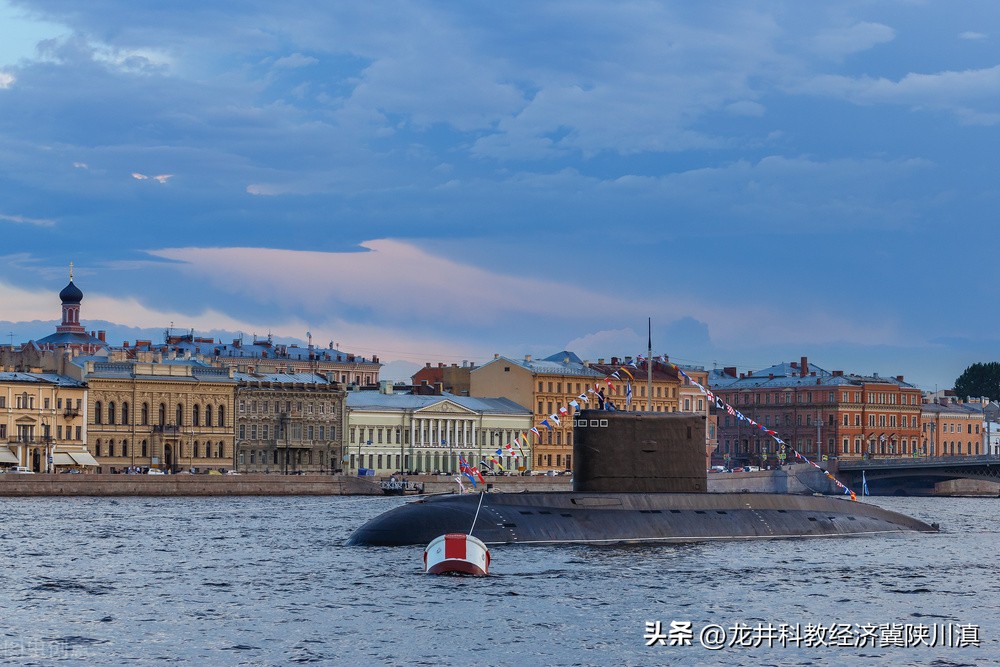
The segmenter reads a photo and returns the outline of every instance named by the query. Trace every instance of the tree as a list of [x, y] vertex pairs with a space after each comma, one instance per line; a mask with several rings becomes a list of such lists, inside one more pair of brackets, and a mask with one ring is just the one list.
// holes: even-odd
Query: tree
[[956, 395], [963, 399], [971, 397], [987, 397], [991, 400], [1000, 400], [1000, 363], [996, 362], [982, 363], [977, 362], [967, 367], [954, 383], [954, 388]]

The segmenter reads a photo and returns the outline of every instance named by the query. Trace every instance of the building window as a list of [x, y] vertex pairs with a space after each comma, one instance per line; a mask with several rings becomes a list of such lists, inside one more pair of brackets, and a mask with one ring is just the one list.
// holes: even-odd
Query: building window
[[205, 423], [208, 427], [212, 426], [212, 420], [213, 416], [212, 411], [212, 407], [210, 404], [205, 406]]
[[122, 407], [122, 425], [129, 425], [129, 402], [123, 402]]
[[218, 415], [217, 426], [222, 427], [225, 425], [224, 406], [218, 406]]
[[103, 407], [101, 401], [95, 402], [94, 415], [94, 424], [103, 424]]
[[200, 406], [197, 404], [195, 404], [192, 409], [192, 425], [196, 427], [200, 426]]

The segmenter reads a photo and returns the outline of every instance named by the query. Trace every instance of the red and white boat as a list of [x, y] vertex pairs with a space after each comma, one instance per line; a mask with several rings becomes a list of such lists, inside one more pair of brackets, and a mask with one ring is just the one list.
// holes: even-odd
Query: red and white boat
[[424, 560], [425, 572], [431, 574], [440, 574], [451, 573], [484, 576], [488, 575], [490, 559], [490, 554], [486, 544], [474, 536], [460, 533], [451, 533], [435, 538], [424, 550]]

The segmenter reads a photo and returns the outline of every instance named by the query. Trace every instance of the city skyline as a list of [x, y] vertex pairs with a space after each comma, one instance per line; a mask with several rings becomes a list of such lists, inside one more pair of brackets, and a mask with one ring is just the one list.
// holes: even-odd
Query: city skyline
[[0, 0], [0, 226], [7, 239], [0, 270], [0, 336], [16, 343], [50, 334], [70, 261], [75, 263], [85, 327], [108, 329], [113, 345], [173, 328], [223, 338], [240, 332], [337, 346], [411, 372], [426, 363], [487, 362], [494, 354], [546, 356], [565, 348], [589, 359], [646, 352], [646, 317], [653, 317], [653, 352], [687, 364], [752, 370], [807, 356], [822, 368], [904, 377], [924, 390], [948, 387], [969, 364], [996, 360], [998, 318], [989, 304], [997, 196], [992, 155], [1000, 122], [1000, 11], [990, 3], [834, 2], [817, 9], [790, 2], [729, 2], [724, 8], [671, 2], [542, 6], [346, 4], [334, 11], [304, 3], [216, 3], [209, 7], [143, 7], [107, 0], [80, 9], [52, 1]]

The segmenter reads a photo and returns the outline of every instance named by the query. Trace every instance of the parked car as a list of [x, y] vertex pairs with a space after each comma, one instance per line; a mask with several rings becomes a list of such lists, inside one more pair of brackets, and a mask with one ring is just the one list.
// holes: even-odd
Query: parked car
[[29, 467], [19, 466], [8, 468], [8, 474], [34, 474], [34, 470], [33, 472]]
[[150, 468], [147, 472], [148, 475], [165, 475], [164, 471], [157, 468]]

